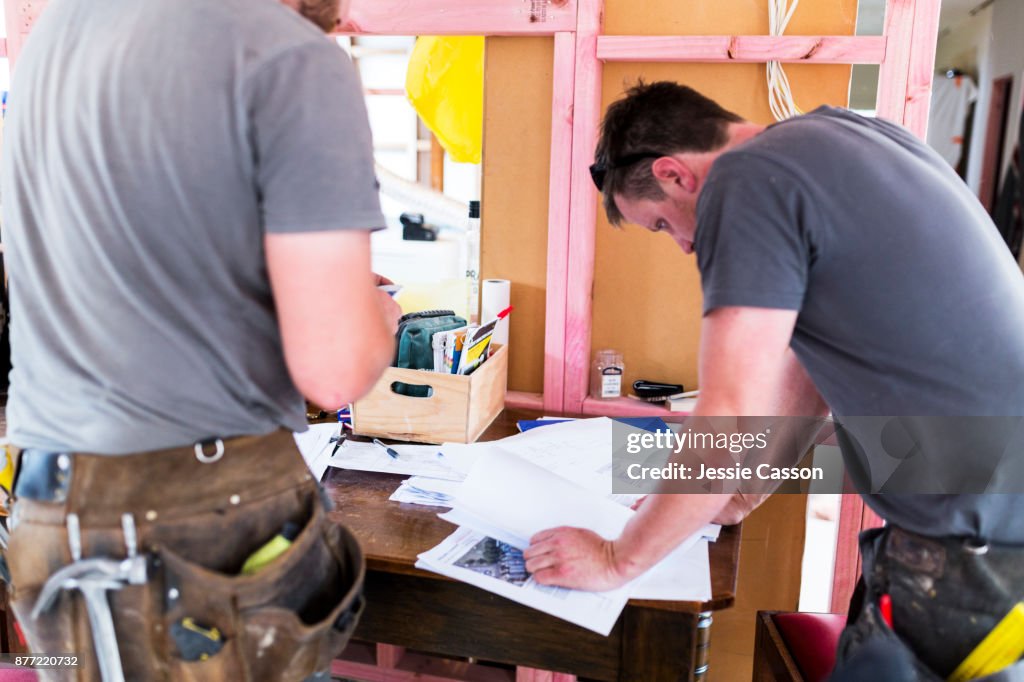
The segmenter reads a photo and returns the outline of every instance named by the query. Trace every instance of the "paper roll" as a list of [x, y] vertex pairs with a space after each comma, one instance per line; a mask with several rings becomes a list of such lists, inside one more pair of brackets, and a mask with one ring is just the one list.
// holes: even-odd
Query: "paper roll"
[[[495, 318], [497, 314], [508, 307], [510, 303], [511, 284], [509, 280], [495, 279], [483, 280], [481, 296], [481, 322], [484, 323]], [[507, 346], [509, 335], [509, 318], [507, 317], [498, 323], [492, 338], [492, 342]]]

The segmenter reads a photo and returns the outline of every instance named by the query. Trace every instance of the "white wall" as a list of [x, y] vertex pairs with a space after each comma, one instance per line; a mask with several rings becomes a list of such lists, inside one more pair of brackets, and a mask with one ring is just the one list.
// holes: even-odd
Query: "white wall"
[[992, 5], [991, 46], [989, 56], [991, 67], [991, 78], [995, 79], [1012, 74], [1013, 82], [1008, 111], [1008, 125], [1003, 153], [1003, 164], [1000, 174], [1000, 180], [1010, 161], [1010, 153], [1017, 141], [1022, 111], [1022, 104], [1024, 73], [1024, 3], [1020, 0], [998, 0]]
[[990, 41], [990, 32], [992, 9], [990, 5], [972, 17], [968, 15], [950, 27], [949, 31], [940, 32], [937, 45], [936, 58], [936, 69], [942, 71], [952, 68], [959, 68], [968, 73], [975, 73], [979, 66], [979, 47]]
[[988, 112], [988, 105], [991, 94], [991, 66], [989, 57], [992, 45], [992, 35], [991, 31], [993, 7], [989, 6], [973, 17], [969, 16], [939, 36], [936, 54], [936, 69], [941, 72], [955, 67], [976, 76], [979, 90], [972, 130], [970, 147], [968, 151], [966, 182], [975, 194], [979, 193], [984, 146], [984, 138]]
[[973, 17], [968, 17], [940, 36], [937, 47], [936, 68], [942, 70], [955, 67], [970, 73], [977, 73], [979, 91], [972, 130], [972, 139], [968, 157], [966, 182], [975, 193], [979, 191], [992, 86], [992, 81], [1007, 75], [1013, 76], [1007, 135], [1003, 155], [1003, 165], [1000, 171], [1000, 182], [1010, 159], [1009, 154], [1017, 140], [1021, 111], [1024, 75], [1024, 41], [1021, 36], [1024, 29], [1024, 0], [996, 0], [993, 4], [980, 11]]
[[[956, 67], [977, 75], [979, 91], [971, 134], [971, 146], [968, 154], [966, 182], [976, 195], [979, 190], [993, 80], [1012, 75], [1013, 82], [1008, 109], [1006, 134], [998, 183], [1001, 189], [1003, 176], [1010, 161], [1010, 154], [1017, 140], [1024, 96], [1024, 0], [997, 0], [971, 18], [967, 17], [941, 34], [937, 45], [936, 66], [938, 70]], [[1024, 269], [1024, 257], [1020, 263]]]

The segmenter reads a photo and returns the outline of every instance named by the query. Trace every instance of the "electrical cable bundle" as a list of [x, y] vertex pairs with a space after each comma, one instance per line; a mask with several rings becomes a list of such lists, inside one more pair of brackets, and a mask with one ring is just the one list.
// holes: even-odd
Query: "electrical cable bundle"
[[[769, 61], [766, 66], [766, 70], [770, 109], [776, 120], [780, 121], [803, 113], [794, 100], [788, 79], [780, 62], [776, 61]], [[769, 30], [771, 36], [782, 36], [800, 0], [769, 0]]]

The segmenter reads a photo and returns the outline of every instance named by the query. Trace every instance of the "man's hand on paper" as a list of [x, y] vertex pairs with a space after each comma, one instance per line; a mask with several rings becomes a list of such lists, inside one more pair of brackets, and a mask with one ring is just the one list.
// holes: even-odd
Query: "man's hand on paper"
[[622, 586], [630, 579], [620, 571], [616, 562], [614, 542], [604, 539], [592, 531], [569, 527], [559, 527], [539, 532], [532, 537], [530, 546], [524, 553], [527, 569], [538, 583], [547, 585], [592, 591], [606, 591]]

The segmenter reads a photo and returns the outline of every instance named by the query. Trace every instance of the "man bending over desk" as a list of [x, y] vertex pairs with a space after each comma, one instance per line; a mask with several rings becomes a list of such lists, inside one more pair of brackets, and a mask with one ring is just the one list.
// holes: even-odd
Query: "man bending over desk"
[[[943, 159], [901, 127], [828, 106], [768, 127], [748, 122], [687, 87], [661, 82], [637, 85], [607, 110], [591, 171], [612, 224], [627, 222], [670, 235], [684, 252], [696, 254], [704, 296], [699, 367], [701, 392], [694, 415], [825, 415], [830, 408], [840, 424], [866, 417], [1018, 417], [1024, 414], [1024, 278], [985, 211]], [[865, 494], [865, 499], [889, 524], [861, 535], [865, 591], [841, 640], [835, 679], [863, 679], [899, 661], [902, 679], [945, 679], [1024, 596], [1024, 482], [1019, 472], [1023, 453], [1014, 448], [993, 472], [1003, 494]], [[528, 568], [541, 583], [597, 590], [613, 588], [637, 576], [713, 518], [736, 521], [743, 515], [727, 495], [661, 495], [649, 496], [620, 537], [610, 542], [581, 529], [559, 528], [537, 533], [526, 553]], [[981, 454], [979, 450], [948, 445], [958, 437], [937, 438], [934, 431], [917, 434], [937, 479]], [[871, 471], [885, 453], [839, 438], [850, 473]], [[895, 639], [879, 614], [879, 598], [892, 594]], [[955, 487], [926, 491], [958, 493]], [[793, 450], [791, 465], [804, 453]]]

